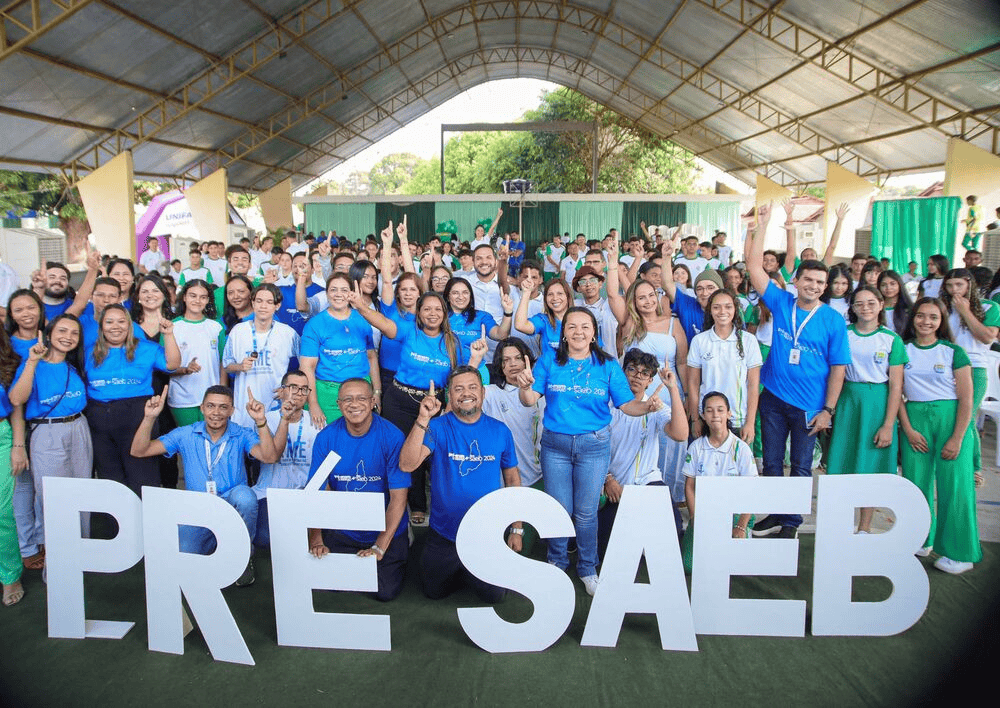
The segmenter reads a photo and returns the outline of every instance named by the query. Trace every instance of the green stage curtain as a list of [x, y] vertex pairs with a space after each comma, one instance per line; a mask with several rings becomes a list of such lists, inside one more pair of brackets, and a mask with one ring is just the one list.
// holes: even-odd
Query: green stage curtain
[[[528, 199], [523, 210], [523, 226], [521, 230], [521, 238], [526, 244], [528, 253], [532, 253], [542, 240], [551, 240], [556, 233], [560, 233], [560, 201], [532, 202]], [[504, 213], [497, 231], [501, 234], [519, 229], [519, 211], [517, 205], [513, 206], [506, 201], [503, 205]], [[527, 204], [536, 204], [536, 206], [527, 206]]]
[[687, 202], [684, 222], [702, 227], [706, 238], [710, 239], [717, 231], [724, 231], [727, 235], [726, 244], [738, 251], [742, 251], [742, 231], [739, 210], [740, 202]]
[[[458, 241], [473, 241], [475, 228], [481, 219], [495, 219], [497, 209], [501, 207], [501, 203], [490, 201], [479, 202], [441, 201], [434, 204], [434, 211], [435, 229], [438, 223], [454, 220], [458, 229]], [[502, 221], [498, 228], [498, 232], [502, 234], [504, 230]]]
[[626, 239], [631, 235], [641, 235], [640, 221], [644, 221], [647, 226], [657, 225], [676, 226], [688, 220], [686, 216], [687, 211], [685, 202], [666, 202], [624, 201], [621, 225], [621, 235]]
[[908, 263], [913, 260], [922, 266], [930, 255], [945, 254], [951, 262], [954, 253], [958, 222], [958, 216], [962, 203], [960, 197], [936, 197], [877, 201], [873, 202], [871, 251], [877, 258], [885, 257], [890, 259], [892, 269], [901, 273], [906, 272]]
[[346, 236], [351, 240], [364, 239], [367, 234], [374, 232], [376, 220], [376, 205], [372, 203], [353, 204], [347, 203], [305, 203], [305, 220], [307, 229], [317, 235], [322, 231], [328, 232], [335, 230], [340, 237]]
[[579, 233], [585, 234], [588, 239], [601, 239], [608, 233], [611, 228], [617, 228], [622, 224], [623, 202], [618, 201], [610, 202], [600, 202], [564, 201], [559, 204], [559, 227], [558, 231], [562, 233], [569, 232], [570, 238], [574, 238]]
[[435, 202], [392, 203], [384, 202], [378, 202], [375, 206], [376, 235], [392, 221], [394, 229], [396, 224], [400, 222], [405, 214], [407, 218], [408, 234], [409, 241], [424, 244], [436, 233], [435, 210]]

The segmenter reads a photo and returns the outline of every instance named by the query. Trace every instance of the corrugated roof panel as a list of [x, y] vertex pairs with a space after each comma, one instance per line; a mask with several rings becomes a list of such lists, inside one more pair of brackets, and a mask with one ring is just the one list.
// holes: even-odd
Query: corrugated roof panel
[[215, 111], [239, 116], [244, 120], [254, 123], [259, 123], [288, 104], [288, 99], [246, 79], [235, 83], [208, 101], [205, 105]]
[[852, 86], [813, 64], [807, 64], [777, 82], [760, 90], [758, 94], [761, 99], [785, 111], [800, 115], [807, 114], [829, 105], [857, 96], [861, 90]]
[[84, 8], [68, 20], [48, 31], [31, 45], [33, 49], [60, 59], [161, 91], [165, 91], [184, 82], [208, 64], [203, 57], [101, 5], [93, 4]]
[[381, 50], [376, 41], [361, 21], [352, 14], [345, 14], [309, 36], [308, 41], [309, 45], [336, 66], [346, 71]]
[[[5, 136], [4, 143], [0, 150], [6, 157], [29, 160], [38, 159], [38, 154], [46, 154], [46, 162], [63, 162], [69, 160], [103, 134], [39, 122], [18, 117], [0, 114], [0, 134]], [[17, 169], [26, 169], [22, 166]]]
[[379, 104], [396, 93], [409, 82], [399, 67], [394, 65], [362, 84], [361, 89], [374, 103]]
[[918, 87], [951, 100], [960, 107], [976, 107], [994, 105], [1000, 101], [1000, 52], [994, 52], [983, 57], [982, 60], [966, 62], [947, 69], [929, 74], [916, 83]]
[[200, 112], [192, 112], [185, 117], [179, 120], [159, 133], [157, 137], [162, 139], [198, 147], [218, 147], [242, 134], [246, 129], [242, 125]]
[[[254, 0], [255, 4], [270, 16], [280, 19], [303, 4], [301, 0]], [[336, 8], [342, 4], [334, 0], [330, 0], [330, 5]]]
[[791, 139], [787, 138], [780, 134], [773, 131], [756, 137], [745, 140], [739, 146], [758, 155], [766, 155], [777, 159], [799, 155], [806, 152], [806, 148]]
[[[520, 42], [524, 46], [553, 46], [553, 38], [559, 25], [556, 21], [538, 19], [531, 22], [521, 22], [519, 29]], [[568, 48], [575, 48], [578, 52], [583, 45], [584, 36], [576, 32], [579, 39], [573, 36], [574, 32], [566, 28], [567, 32], [560, 32], [561, 38]]]
[[748, 33], [741, 38], [710, 66], [710, 72], [745, 90], [750, 90], [786, 71], [800, 60], [795, 54], [752, 33]]
[[360, 15], [382, 43], [388, 45], [393, 43], [412, 32], [412, 28], [423, 25], [427, 20], [419, 3], [413, 2], [402, 2], [388, 3], [383, 0], [362, 0], [354, 6], [354, 11]]
[[323, 117], [315, 116], [300, 123], [285, 131], [282, 135], [304, 144], [310, 145], [322, 139], [336, 127]]
[[766, 126], [752, 119], [733, 108], [725, 108], [705, 119], [704, 124], [713, 130], [734, 140], [739, 139], [766, 129]]
[[419, 77], [424, 76], [441, 67], [445, 63], [439, 46], [435, 43], [426, 45], [412, 54], [408, 55], [405, 64], [405, 69], [408, 76], [415, 77]]
[[330, 80], [330, 71], [324, 63], [300, 47], [289, 47], [284, 58], [275, 58], [253, 73], [255, 77], [296, 96], [302, 96]]
[[791, 0], [780, 7], [780, 14], [799, 24], [810, 28], [819, 35], [831, 40], [846, 36], [863, 26], [873, 23], [886, 14], [906, 4], [912, 0]]
[[663, 96], [681, 84], [681, 80], [667, 73], [645, 60], [640, 62], [631, 75], [629, 82], [641, 90], [653, 96]]
[[468, 4], [460, 0], [422, 0], [422, 4], [426, 7], [427, 11], [431, 18], [435, 18], [456, 8]]
[[277, 165], [284, 161], [293, 157], [301, 152], [301, 148], [282, 140], [273, 139], [266, 142], [254, 150], [245, 155], [244, 157], [261, 163]]
[[688, 84], [683, 84], [667, 100], [667, 105], [691, 118], [700, 118], [715, 112], [722, 107], [717, 101], [704, 92]]
[[654, 37], [659, 34], [668, 19], [675, 11], [680, 4], [682, 0], [663, 0], [659, 2], [648, 2], [648, 0], [619, 0], [613, 4], [613, 16], [616, 21], [642, 36]]
[[479, 48], [479, 39], [474, 25], [471, 24], [453, 29], [447, 36], [441, 38], [441, 45], [447, 56], [451, 59], [464, 55]]
[[268, 28], [268, 23], [260, 14], [252, 11], [243, 3], [238, 0], [213, 0], [209, 3], [202, 0], [114, 0], [122, 7], [135, 15], [216, 55], [226, 54], [244, 42]]
[[854, 50], [893, 74], [902, 75], [910, 73], [924, 67], [952, 59], [956, 55], [955, 51], [944, 44], [915, 32], [895, 22], [890, 22], [880, 26], [858, 38], [854, 45]]
[[734, 22], [715, 13], [711, 9], [695, 3], [688, 3], [679, 13], [674, 23], [663, 37], [660, 44], [675, 54], [698, 64], [703, 64], [740, 33], [743, 28]]
[[[237, 162], [227, 166], [227, 179], [230, 185], [237, 185], [249, 187], [259, 178], [272, 172], [270, 169], [244, 162]], [[280, 181], [286, 177], [286, 173], [277, 173], [276, 182]]]
[[149, 143], [145, 143], [133, 149], [133, 159], [135, 172], [172, 173], [179, 173], [193, 163], [205, 157], [205, 153], [201, 151], [180, 149], [173, 147]]
[[591, 62], [611, 74], [623, 74], [622, 70], [633, 65], [637, 59], [634, 53], [606, 39], [598, 39], [595, 48], [588, 56]]
[[799, 176], [805, 181], [814, 182], [825, 182], [827, 169], [827, 160], [819, 156], [807, 156], [799, 159], [781, 163], [782, 168]]
[[826, 135], [831, 136], [843, 142], [890, 132], [913, 126], [916, 122], [913, 118], [893, 109], [870, 97], [862, 97], [850, 103], [815, 116], [809, 120], [809, 125]]
[[947, 140], [942, 134], [934, 130], [927, 129], [903, 135], [869, 142], [855, 147], [854, 149], [879, 164], [888, 165], [897, 170], [933, 164], [943, 164], [945, 160]]

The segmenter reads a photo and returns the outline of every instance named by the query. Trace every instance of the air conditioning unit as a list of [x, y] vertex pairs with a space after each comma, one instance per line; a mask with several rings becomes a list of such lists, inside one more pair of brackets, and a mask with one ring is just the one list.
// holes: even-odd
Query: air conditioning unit
[[18, 284], [22, 287], [29, 287], [31, 273], [39, 268], [43, 260], [61, 263], [67, 263], [67, 237], [62, 231], [53, 229], [0, 228], [0, 259], [14, 269], [18, 277]]
[[980, 241], [983, 261], [983, 265], [995, 270], [1000, 267], [1000, 229], [985, 232], [983, 237]]
[[870, 227], [855, 229], [855, 253], [862, 253], [867, 255], [871, 253], [872, 237], [872, 231]]

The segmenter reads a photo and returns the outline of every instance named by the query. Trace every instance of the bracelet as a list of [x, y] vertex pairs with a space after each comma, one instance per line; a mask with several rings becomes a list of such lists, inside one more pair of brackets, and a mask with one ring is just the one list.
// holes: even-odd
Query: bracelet
[[23, 448], [26, 446], [23, 444], [15, 444], [11, 447], [18, 448]]
[[267, 423], [265, 419], [265, 422], [258, 424], [256, 424], [256, 427], [259, 429], [263, 428], [267, 426]]
[[382, 391], [378, 389], [373, 389], [374, 394], [379, 395], [381, 395]]
[[503, 314], [504, 317], [513, 317], [513, 313], [505, 312]]
[[385, 551], [377, 545], [378, 544], [373, 543], [370, 548], [375, 551], [381, 556], [385, 556]]
[[522, 528], [515, 527], [511, 526], [509, 530], [510, 530], [510, 534], [523, 536], [524, 534], [524, 529]]
[[414, 425], [415, 425], [426, 432], [428, 430], [427, 427], [419, 423], [419, 421], [414, 421]]

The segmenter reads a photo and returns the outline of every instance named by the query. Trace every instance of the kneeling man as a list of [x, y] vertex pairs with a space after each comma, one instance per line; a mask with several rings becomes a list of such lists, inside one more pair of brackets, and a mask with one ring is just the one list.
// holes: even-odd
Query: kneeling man
[[377, 561], [378, 590], [373, 597], [381, 601], [393, 600], [402, 589], [409, 550], [406, 507], [410, 478], [409, 472], [401, 472], [399, 464], [403, 435], [395, 426], [373, 412], [374, 391], [371, 383], [361, 378], [351, 378], [341, 384], [338, 394], [338, 406], [342, 416], [325, 427], [317, 436], [313, 445], [309, 478], [313, 476], [331, 451], [336, 452], [341, 458], [330, 474], [323, 488], [335, 491], [382, 493], [385, 499], [385, 531], [370, 531], [309, 529], [310, 552], [319, 559], [330, 552], [353, 553], [363, 557], [374, 555]]
[[[479, 370], [468, 366], [459, 366], [449, 375], [447, 392], [452, 412], [436, 418], [442, 404], [436, 399], [432, 381], [428, 396], [423, 399], [416, 421], [403, 447], [399, 465], [405, 471], [413, 471], [430, 455], [431, 510], [427, 540], [421, 560], [421, 575], [424, 593], [431, 599], [440, 599], [450, 594], [462, 583], [469, 585], [484, 602], [493, 603], [503, 599], [506, 590], [481, 581], [466, 570], [458, 557], [455, 540], [459, 526], [466, 512], [479, 498], [506, 486], [521, 486], [513, 437], [505, 424], [482, 413], [485, 390]], [[523, 530], [521, 522], [515, 522], [508, 538], [508, 546], [516, 552], [521, 551]]]

